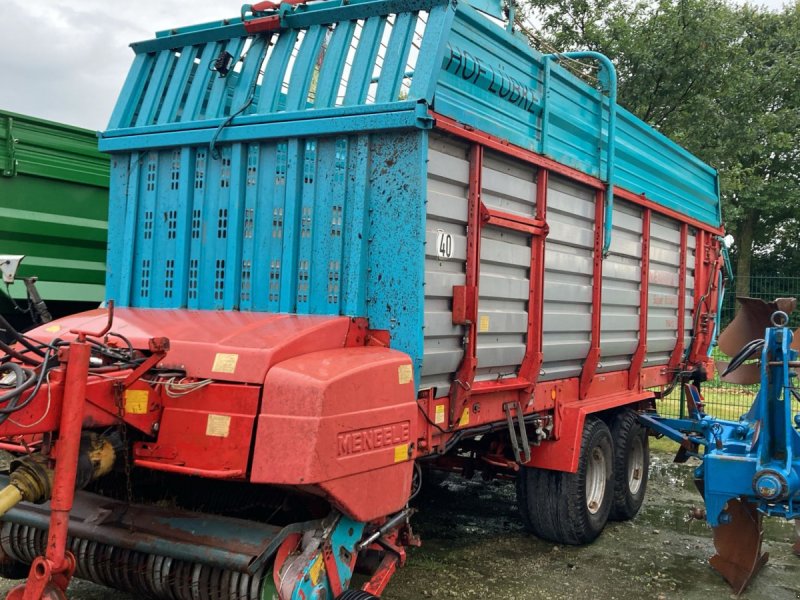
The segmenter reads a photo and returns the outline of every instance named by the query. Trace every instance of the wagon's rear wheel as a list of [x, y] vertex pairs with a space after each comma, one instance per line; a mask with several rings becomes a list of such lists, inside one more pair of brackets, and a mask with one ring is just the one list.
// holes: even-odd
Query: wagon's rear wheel
[[521, 468], [517, 481], [517, 496], [523, 522], [528, 530], [543, 539], [562, 544], [579, 545], [591, 542], [599, 536], [607, 521], [612, 505], [614, 488], [612, 436], [606, 424], [596, 417], [587, 417], [583, 432], [578, 469], [576, 473], [569, 473], [536, 468]]
[[630, 520], [639, 512], [645, 497], [649, 474], [649, 440], [646, 429], [639, 422], [636, 411], [626, 409], [616, 415], [611, 423], [611, 431], [614, 444], [614, 497], [611, 510], [610, 519], [619, 521]]

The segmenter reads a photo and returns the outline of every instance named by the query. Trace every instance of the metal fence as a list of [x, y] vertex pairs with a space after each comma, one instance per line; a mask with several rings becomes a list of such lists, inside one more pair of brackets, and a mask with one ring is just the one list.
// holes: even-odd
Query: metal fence
[[[719, 418], [736, 420], [748, 410], [758, 389], [758, 385], [746, 386], [720, 381], [719, 374], [715, 372], [714, 377], [702, 386], [702, 394], [706, 403], [706, 412]], [[794, 297], [800, 299], [800, 277], [778, 277], [760, 274], [748, 276], [749, 297], [771, 301], [779, 297]], [[658, 406], [659, 413], [666, 416], [681, 416], [684, 405], [683, 391], [676, 388], [669, 396], [659, 401]], [[720, 314], [721, 328], [724, 329], [734, 318], [737, 307], [734, 286], [730, 285], [724, 300]], [[794, 329], [800, 328], [800, 309], [790, 316], [790, 326]], [[712, 354], [715, 360], [729, 360], [727, 356], [715, 347]]]

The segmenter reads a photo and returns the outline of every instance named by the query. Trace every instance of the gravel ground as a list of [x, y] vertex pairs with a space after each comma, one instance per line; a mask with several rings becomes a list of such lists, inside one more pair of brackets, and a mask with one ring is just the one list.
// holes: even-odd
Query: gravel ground
[[[691, 482], [691, 465], [673, 465], [666, 455], [654, 455], [649, 492], [641, 514], [631, 522], [610, 524], [595, 544], [580, 548], [555, 546], [526, 535], [517, 516], [513, 485], [499, 482], [466, 481], [452, 477], [441, 484], [425, 490], [420, 502], [420, 512], [414, 520], [425, 545], [411, 551], [407, 566], [397, 573], [382, 600], [415, 600], [456, 598], [482, 600], [571, 600], [577, 598], [601, 599], [710, 600], [735, 598], [721, 579], [709, 567], [706, 560], [713, 552], [710, 529], [703, 523], [684, 519], [690, 507], [702, 504]], [[765, 547], [771, 556], [768, 564], [741, 600], [800, 600], [800, 560], [789, 550], [795, 529], [790, 524], [773, 519], [767, 523]], [[81, 581], [74, 581], [70, 589], [71, 600], [135, 600], [130, 596]], [[14, 583], [0, 580], [0, 592], [9, 589]]]

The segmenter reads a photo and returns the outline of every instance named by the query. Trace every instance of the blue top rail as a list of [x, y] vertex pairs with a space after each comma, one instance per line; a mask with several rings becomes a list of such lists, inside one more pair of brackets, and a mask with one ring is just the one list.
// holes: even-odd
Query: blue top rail
[[[101, 143], [101, 150], [116, 152], [276, 138], [291, 135], [319, 135], [432, 126], [429, 108], [603, 180], [608, 169], [608, 98], [464, 2], [441, 0], [327, 0], [294, 6], [284, 5], [272, 12], [274, 29], [254, 31], [254, 24], [265, 15], [248, 13], [242, 17], [159, 33], [155, 39], [133, 44], [135, 60]], [[721, 226], [717, 172], [621, 107], [617, 110], [615, 184], [712, 227]]]

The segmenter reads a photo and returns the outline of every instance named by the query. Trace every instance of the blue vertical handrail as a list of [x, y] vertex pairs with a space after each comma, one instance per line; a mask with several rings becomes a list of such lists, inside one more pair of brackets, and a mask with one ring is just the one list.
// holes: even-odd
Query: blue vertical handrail
[[546, 59], [557, 59], [561, 58], [578, 59], [590, 59], [598, 61], [608, 74], [609, 118], [607, 137], [607, 159], [606, 180], [607, 186], [604, 225], [603, 257], [607, 256], [611, 242], [614, 195], [614, 165], [616, 130], [617, 84], [617, 75], [615, 67], [609, 58], [601, 53], [593, 51], [576, 51], [545, 55]]

